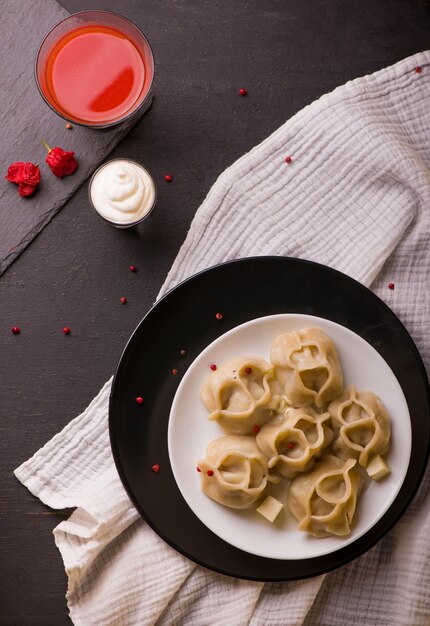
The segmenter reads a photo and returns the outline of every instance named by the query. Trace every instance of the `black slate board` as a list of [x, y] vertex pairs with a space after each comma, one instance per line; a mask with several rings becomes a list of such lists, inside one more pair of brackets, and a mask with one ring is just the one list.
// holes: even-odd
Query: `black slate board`
[[[41, 98], [34, 80], [34, 62], [40, 42], [46, 33], [58, 22], [67, 17], [68, 12], [53, 0], [22, 0], [19, 4], [13, 0], [5, 0], [2, 4], [2, 18], [0, 28], [2, 52], [0, 56], [0, 154], [1, 172], [5, 177], [9, 163], [17, 161], [29, 161], [39, 165], [42, 175], [42, 183], [33, 197], [19, 198], [17, 186], [1, 178], [0, 189], [0, 274], [4, 272], [7, 268], [81, 185], [128, 131], [136, 119], [108, 130], [91, 130], [74, 125], [72, 130], [66, 130], [66, 122], [52, 111]], [[79, 166], [75, 174], [61, 179], [56, 178], [45, 163], [46, 151], [41, 142], [42, 137], [52, 147], [56, 146], [75, 151]]]

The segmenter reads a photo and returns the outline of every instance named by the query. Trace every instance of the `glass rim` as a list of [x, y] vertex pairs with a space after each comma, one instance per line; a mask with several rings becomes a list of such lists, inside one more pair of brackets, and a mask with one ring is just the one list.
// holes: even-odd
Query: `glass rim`
[[[152, 47], [148, 39], [142, 30], [131, 20], [116, 12], [96, 9], [77, 11], [69, 15], [55, 24], [44, 36], [39, 45], [36, 53], [33, 70], [35, 82], [39, 92], [45, 102], [50, 108], [55, 113], [66, 121], [82, 127], [94, 129], [105, 129], [119, 124], [129, 119], [139, 111], [145, 105], [152, 94], [152, 90], [155, 74], [155, 61]], [[152, 64], [152, 74], [148, 90], [145, 96], [138, 106], [127, 112], [121, 117], [110, 122], [103, 122], [99, 124], [92, 122], [87, 122], [70, 117], [59, 111], [47, 98], [44, 93], [38, 77], [37, 66], [40, 54], [44, 44], [48, 37], [63, 23], [72, 18], [91, 14], [100, 14], [113, 16], [126, 22], [134, 28], [144, 39], [148, 47]]]
[[[98, 166], [91, 176], [88, 183], [88, 199], [92, 208], [101, 219], [111, 225], [119, 229], [125, 229], [135, 227], [147, 219], [155, 208], [158, 196], [158, 192], [156, 183], [150, 172], [139, 162], [127, 157], [122, 157], [121, 156], [112, 158]], [[149, 210], [138, 220], [126, 223], [116, 222], [105, 217], [96, 209], [91, 197], [91, 186], [96, 175], [107, 165], [117, 161], [127, 161], [141, 168], [147, 174], [153, 185], [154, 189], [154, 197], [153, 202]]]

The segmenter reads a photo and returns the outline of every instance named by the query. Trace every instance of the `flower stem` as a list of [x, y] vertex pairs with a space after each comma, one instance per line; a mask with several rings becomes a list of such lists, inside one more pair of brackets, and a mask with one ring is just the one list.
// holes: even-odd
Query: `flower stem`
[[41, 141], [42, 143], [45, 147], [48, 152], [48, 153], [52, 151], [52, 149], [46, 142], [42, 137]]

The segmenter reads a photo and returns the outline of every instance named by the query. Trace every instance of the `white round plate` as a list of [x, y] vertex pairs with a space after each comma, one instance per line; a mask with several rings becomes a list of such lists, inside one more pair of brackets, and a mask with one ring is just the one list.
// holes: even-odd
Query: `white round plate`
[[[274, 559], [305, 559], [326, 555], [346, 546], [365, 534], [383, 515], [393, 502], [401, 487], [408, 469], [411, 447], [411, 422], [404, 394], [392, 370], [375, 349], [362, 338], [347, 328], [323, 318], [298, 314], [282, 314], [255, 319], [226, 332], [207, 347], [190, 366], [177, 389], [171, 409], [168, 428], [168, 450], [173, 473], [180, 492], [195, 515], [215, 534], [232, 545], [251, 554]], [[380, 397], [390, 415], [392, 426], [391, 448], [386, 458], [392, 472], [380, 482], [371, 481], [367, 489], [359, 497], [351, 534], [345, 537], [315, 538], [297, 529], [297, 522], [286, 506], [273, 525], [253, 510], [240, 511], [225, 507], [211, 500], [200, 489], [200, 478], [196, 469], [199, 459], [204, 458], [207, 445], [212, 440], [224, 434], [218, 424], [207, 420], [208, 413], [200, 397], [200, 390], [204, 380], [210, 373], [210, 363], [220, 365], [237, 356], [260, 356], [269, 361], [270, 344], [278, 334], [311, 326], [316, 326], [326, 332], [335, 344], [344, 374], [345, 386], [353, 384], [360, 390], [370, 390]], [[286, 481], [282, 481], [283, 486], [277, 489], [285, 489]]]

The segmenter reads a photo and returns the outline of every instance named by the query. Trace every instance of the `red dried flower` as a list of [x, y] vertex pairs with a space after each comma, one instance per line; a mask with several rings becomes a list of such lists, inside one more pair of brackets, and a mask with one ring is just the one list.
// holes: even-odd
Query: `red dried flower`
[[9, 181], [13, 183], [18, 184], [21, 182], [21, 173], [22, 169], [25, 164], [26, 163], [20, 162], [16, 162], [12, 164], [8, 167], [8, 172], [5, 178]]
[[27, 197], [33, 194], [37, 188], [37, 186], [24, 183], [20, 183], [18, 189], [19, 195], [22, 197]]
[[75, 152], [71, 151], [66, 151], [59, 147], [51, 148], [42, 140], [43, 143], [48, 151], [48, 154], [46, 158], [46, 162], [51, 169], [55, 176], [61, 178], [66, 175], [70, 175], [74, 173], [78, 167], [78, 163], [74, 157]]
[[40, 172], [38, 166], [30, 162], [17, 162], [10, 165], [8, 169], [8, 173], [6, 177], [9, 181], [17, 184], [22, 182], [31, 185], [38, 185], [40, 181], [41, 177]]
[[19, 195], [22, 197], [26, 197], [32, 195], [35, 191], [41, 180], [41, 175], [38, 166], [30, 162], [15, 162], [9, 166], [7, 174], [5, 178], [9, 181], [19, 186]]

